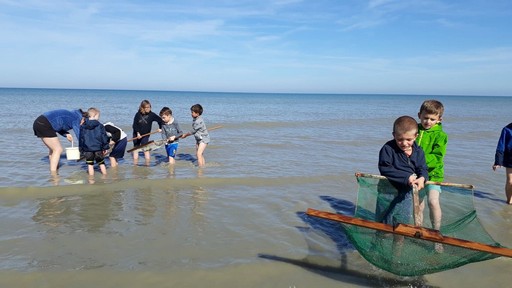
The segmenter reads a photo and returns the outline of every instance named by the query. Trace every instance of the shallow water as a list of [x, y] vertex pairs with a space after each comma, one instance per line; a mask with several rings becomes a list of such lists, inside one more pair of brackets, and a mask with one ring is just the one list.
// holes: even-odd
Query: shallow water
[[[474, 202], [481, 222], [490, 234], [503, 245], [512, 247], [512, 208], [504, 204], [504, 171], [492, 172], [494, 152], [501, 128], [508, 123], [512, 97], [440, 97], [401, 95], [314, 95], [209, 93], [142, 91], [19, 89], [0, 89], [0, 101], [13, 104], [9, 110], [0, 111], [2, 135], [0, 169], [0, 287], [139, 287], [145, 285], [161, 287], [330, 287], [430, 287], [481, 287], [487, 285], [503, 287], [508, 283], [511, 260], [503, 257], [417, 278], [400, 278], [371, 266], [353, 249], [340, 231], [314, 229], [303, 214], [309, 208], [332, 211], [332, 205], [342, 205], [349, 213], [355, 203], [357, 188], [354, 172], [375, 173], [379, 148], [391, 137], [391, 125], [396, 117], [406, 114], [415, 116], [422, 101], [431, 98], [442, 100], [446, 108], [444, 127], [450, 138], [445, 164], [446, 182], [474, 184], [476, 189]], [[93, 184], [89, 183], [84, 162], [62, 160], [58, 177], [49, 177], [46, 149], [33, 134], [31, 126], [37, 116], [50, 109], [98, 107], [102, 112], [100, 121], [111, 121], [121, 126], [131, 136], [131, 122], [141, 99], [149, 99], [156, 113], [164, 106], [170, 106], [182, 128], [189, 129], [191, 122], [189, 111], [191, 105], [201, 103], [205, 109], [204, 117], [208, 126], [223, 125], [220, 129], [211, 132], [212, 140], [205, 153], [207, 165], [203, 168], [196, 168], [193, 139], [181, 139], [176, 166], [168, 166], [163, 149], [154, 151], [150, 167], [132, 165], [131, 155], [127, 155], [118, 168], [109, 168], [105, 178], [97, 173]], [[71, 146], [62, 138], [64, 147]]]

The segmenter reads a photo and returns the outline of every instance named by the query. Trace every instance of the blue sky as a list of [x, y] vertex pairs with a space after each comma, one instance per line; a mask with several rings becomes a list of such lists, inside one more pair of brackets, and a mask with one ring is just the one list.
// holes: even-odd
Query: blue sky
[[276, 0], [220, 0], [132, 1], [110, 0], [101, 1], [41, 0], [0, 0], [0, 87], [26, 87], [248, 92], [357, 93], [460, 95], [512, 95], [512, 1], [402, 0]]

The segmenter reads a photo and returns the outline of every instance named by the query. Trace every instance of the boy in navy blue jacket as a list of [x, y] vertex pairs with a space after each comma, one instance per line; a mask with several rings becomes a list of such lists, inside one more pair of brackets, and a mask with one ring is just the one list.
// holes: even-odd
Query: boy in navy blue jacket
[[415, 141], [418, 134], [418, 126], [416, 120], [409, 116], [401, 116], [395, 120], [393, 127], [393, 134], [394, 139], [387, 142], [380, 150], [378, 166], [381, 175], [386, 177], [395, 189], [379, 189], [379, 195], [377, 200], [376, 221], [388, 224], [393, 226], [397, 222], [406, 224], [411, 223], [413, 210], [412, 191], [414, 186], [419, 192], [424, 186], [426, 181], [428, 181], [428, 171], [423, 150], [417, 145]]
[[100, 116], [100, 111], [95, 108], [88, 108], [88, 116], [80, 127], [79, 146], [80, 151], [85, 156], [86, 162], [88, 165], [88, 174], [93, 177], [94, 173], [94, 161], [98, 164], [101, 172], [103, 175], [107, 175], [104, 158], [109, 148], [109, 140], [104, 126], [98, 120]]

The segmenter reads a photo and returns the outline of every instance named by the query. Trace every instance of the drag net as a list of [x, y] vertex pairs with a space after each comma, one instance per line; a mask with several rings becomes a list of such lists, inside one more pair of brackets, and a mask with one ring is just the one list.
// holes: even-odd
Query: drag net
[[[469, 263], [487, 260], [498, 257], [497, 255], [444, 244], [440, 247], [434, 247], [436, 243], [422, 239], [400, 236], [354, 225], [342, 224], [346, 229], [348, 237], [361, 255], [368, 261], [379, 268], [400, 276], [416, 276], [438, 272], [462, 266]], [[442, 213], [442, 219], [440, 231], [442, 235], [502, 247], [484, 229], [477, 217], [473, 202], [473, 190], [471, 185], [446, 184], [441, 186], [442, 191], [440, 198]], [[397, 190], [383, 177], [372, 175], [356, 175], [359, 187], [357, 203], [354, 217], [377, 222], [376, 215], [377, 198], [379, 197], [379, 205], [389, 205], [391, 201], [397, 194]], [[431, 228], [427, 198], [424, 197], [425, 205], [422, 227]], [[413, 212], [408, 219], [403, 217], [397, 222], [414, 225]]]

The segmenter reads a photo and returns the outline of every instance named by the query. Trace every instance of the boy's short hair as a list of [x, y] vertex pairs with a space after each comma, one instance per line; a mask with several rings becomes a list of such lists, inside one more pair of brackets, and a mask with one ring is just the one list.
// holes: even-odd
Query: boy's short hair
[[437, 115], [442, 118], [444, 111], [444, 107], [442, 103], [440, 101], [436, 100], [426, 100], [421, 105], [419, 113], [426, 112], [424, 113]]
[[172, 116], [172, 110], [168, 107], [163, 107], [160, 112], [159, 115], [161, 116], [165, 115], [169, 115]]
[[415, 131], [417, 133], [418, 129], [418, 125], [415, 119], [412, 117], [405, 115], [398, 118], [394, 121], [393, 128], [393, 133], [401, 135], [411, 131]]
[[100, 114], [100, 110], [94, 107], [90, 107], [87, 111], [87, 117], [90, 117], [92, 113], [93, 114], [98, 115]]
[[191, 111], [197, 113], [198, 115], [202, 115], [203, 111], [203, 109], [201, 105], [200, 104], [196, 104], [191, 107]]

